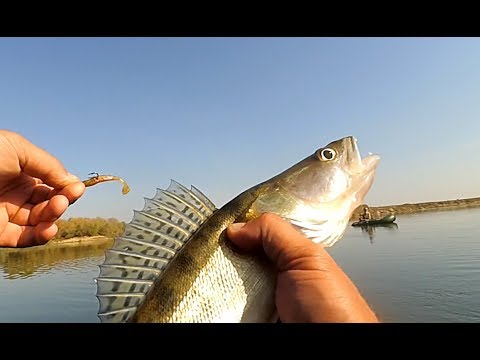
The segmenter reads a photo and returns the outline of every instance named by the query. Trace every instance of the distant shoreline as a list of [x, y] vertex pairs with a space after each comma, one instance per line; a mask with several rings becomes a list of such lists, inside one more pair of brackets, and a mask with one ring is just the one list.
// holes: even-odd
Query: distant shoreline
[[[423, 212], [450, 210], [456, 210], [470, 208], [480, 207], [480, 197], [470, 198], [451, 200], [416, 203], [407, 203], [395, 205], [381, 206], [369, 206], [370, 212], [373, 218], [380, 218], [393, 212], [395, 215], [408, 214]], [[367, 204], [362, 204], [352, 214], [351, 220], [356, 220]]]
[[0, 247], [0, 265], [5, 262], [4, 254], [15, 253], [42, 253], [52, 251], [61, 251], [66, 248], [78, 248], [105, 247], [109, 247], [114, 243], [114, 238], [103, 236], [83, 236], [81, 237], [77, 237], [66, 239], [53, 239], [42, 245], [23, 247]]
[[111, 237], [101, 236], [82, 236], [80, 237], [76, 237], [65, 239], [54, 239], [52, 240], [47, 244], [52, 245], [58, 245], [73, 244], [77, 245], [81, 243], [87, 243], [98, 242], [111, 241], [112, 239]]
[[[393, 212], [396, 215], [408, 214], [424, 212], [451, 210], [456, 210], [470, 208], [480, 207], [480, 197], [475, 198], [470, 198], [451, 200], [416, 203], [407, 203], [395, 205], [373, 206], [368, 207], [373, 218], [380, 218]], [[64, 245], [68, 244], [75, 245], [79, 245], [96, 242], [112, 241], [112, 237], [100, 236], [83, 236], [66, 239], [54, 239], [49, 242], [50, 245]], [[354, 211], [350, 220], [355, 222], [367, 204], [362, 204]]]

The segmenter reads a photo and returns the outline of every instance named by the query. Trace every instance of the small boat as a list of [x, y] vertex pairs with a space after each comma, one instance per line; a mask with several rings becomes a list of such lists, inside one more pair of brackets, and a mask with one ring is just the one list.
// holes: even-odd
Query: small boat
[[396, 221], [396, 216], [392, 214], [389, 214], [380, 219], [363, 220], [352, 223], [352, 226], [366, 226], [381, 225], [394, 223], [395, 219]]

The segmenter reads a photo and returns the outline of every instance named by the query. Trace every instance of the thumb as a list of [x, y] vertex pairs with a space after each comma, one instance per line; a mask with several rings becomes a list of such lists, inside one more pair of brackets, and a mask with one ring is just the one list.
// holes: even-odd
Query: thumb
[[317, 245], [307, 238], [285, 220], [278, 216], [270, 213], [267, 213], [244, 224], [240, 223], [230, 225], [227, 229], [227, 235], [232, 242], [241, 248], [247, 250], [252, 250], [256, 248], [262, 248], [267, 256], [275, 265], [279, 271], [298, 270], [318, 270], [324, 262], [332, 259], [321, 245]]
[[75, 183], [80, 181], [77, 177], [67, 172], [59, 160], [44, 150], [33, 144], [19, 134], [14, 134], [12, 143], [16, 149], [21, 169], [28, 175], [41, 179], [44, 183], [57, 189], [63, 188], [70, 184]]

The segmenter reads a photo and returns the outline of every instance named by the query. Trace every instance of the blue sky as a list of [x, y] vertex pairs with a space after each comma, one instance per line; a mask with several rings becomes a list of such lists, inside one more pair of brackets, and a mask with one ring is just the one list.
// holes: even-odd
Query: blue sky
[[480, 168], [477, 156], [480, 152], [480, 39], [476, 38], [0, 38], [0, 127], [18, 132], [59, 158], [69, 171], [83, 179], [92, 171], [122, 176], [133, 190], [123, 197], [119, 183], [106, 183], [87, 189], [85, 196], [70, 208], [65, 216], [114, 217], [127, 221], [131, 219], [134, 210], [143, 208], [143, 197], [152, 197], [157, 187], [166, 187], [172, 178], [186, 185], [195, 184], [219, 206], [247, 188], [278, 173], [330, 141], [346, 135], [356, 135], [362, 153], [375, 152], [382, 157], [374, 184], [366, 200], [371, 205], [389, 204], [480, 196]]

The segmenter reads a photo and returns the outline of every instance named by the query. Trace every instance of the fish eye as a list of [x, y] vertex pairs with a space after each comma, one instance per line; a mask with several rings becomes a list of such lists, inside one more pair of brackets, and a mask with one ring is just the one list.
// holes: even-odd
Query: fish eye
[[319, 154], [319, 156], [320, 160], [325, 161], [329, 161], [333, 160], [336, 156], [336, 151], [330, 148], [326, 148], [322, 150], [321, 150]]

